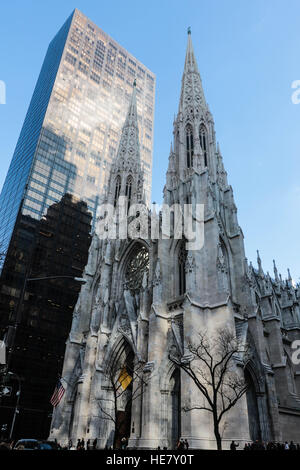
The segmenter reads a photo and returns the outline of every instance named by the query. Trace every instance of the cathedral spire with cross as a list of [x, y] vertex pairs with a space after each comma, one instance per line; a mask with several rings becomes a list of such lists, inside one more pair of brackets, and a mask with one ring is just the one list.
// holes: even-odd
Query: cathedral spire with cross
[[143, 187], [144, 183], [144, 177], [141, 163], [137, 107], [136, 90], [137, 85], [134, 79], [132, 93], [125, 121], [123, 126], [117, 154], [112, 164], [110, 174], [108, 188], [108, 202], [116, 204], [119, 196], [127, 196], [130, 205], [131, 202], [142, 202], [144, 195]]
[[198, 68], [197, 62], [195, 57], [193, 45], [191, 35], [191, 29], [189, 26], [188, 31], [188, 38], [185, 61], [184, 70], [182, 78], [182, 83], [180, 100], [179, 107], [179, 112], [183, 112], [187, 107], [192, 106], [197, 106], [201, 105], [205, 109], [207, 106], [202, 85], [201, 77]]
[[[173, 124], [175, 164], [177, 177], [181, 181], [188, 181], [193, 172], [201, 172], [206, 171], [212, 181], [216, 181], [217, 177], [217, 168], [222, 158], [217, 152], [213, 118], [209, 110], [205, 97], [202, 82], [194, 52], [190, 28], [188, 28], [187, 43], [184, 67], [181, 83], [181, 89], [178, 112]], [[173, 184], [176, 184], [174, 175], [172, 178]], [[189, 194], [185, 197], [189, 198]], [[168, 187], [170, 187], [169, 180]]]

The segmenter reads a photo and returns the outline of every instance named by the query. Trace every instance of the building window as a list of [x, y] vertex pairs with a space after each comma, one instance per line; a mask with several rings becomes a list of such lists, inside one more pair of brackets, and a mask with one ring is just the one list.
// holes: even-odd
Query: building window
[[206, 168], [207, 166], [207, 135], [205, 126], [202, 124], [200, 127], [199, 135], [200, 141], [200, 145], [203, 152], [204, 158], [204, 164]]
[[185, 248], [185, 241], [183, 240], [180, 245], [178, 255], [178, 263], [179, 281], [179, 285], [178, 283], [179, 289], [179, 295], [183, 295], [186, 291], [186, 275], [185, 270], [186, 264], [187, 252]]
[[121, 179], [119, 175], [118, 175], [116, 179], [115, 191], [114, 206], [116, 207], [117, 202], [120, 194], [121, 186]]
[[128, 176], [126, 183], [126, 189], [125, 194], [127, 198], [128, 204], [128, 211], [130, 206], [132, 194], [132, 175]]
[[193, 134], [191, 126], [189, 125], [186, 130], [186, 150], [187, 166], [189, 169], [192, 165], [193, 153]]

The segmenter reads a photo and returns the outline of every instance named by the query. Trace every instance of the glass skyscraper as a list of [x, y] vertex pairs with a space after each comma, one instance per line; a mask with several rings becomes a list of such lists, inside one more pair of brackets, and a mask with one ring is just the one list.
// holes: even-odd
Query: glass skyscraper
[[141, 155], [145, 173], [146, 199], [150, 200], [154, 109], [155, 75], [76, 9], [50, 44], [25, 120], [0, 198], [0, 242], [6, 247], [11, 236], [22, 198], [24, 197], [22, 213], [38, 219], [42, 216], [50, 205], [60, 200], [64, 192], [69, 192], [80, 199], [86, 200], [89, 210], [95, 214], [101, 191], [105, 189], [108, 170], [117, 148], [120, 131], [132, 90], [132, 85], [135, 78], [137, 83], [137, 101], [140, 129]]
[[[144, 169], [146, 198], [150, 203], [155, 83], [155, 75], [79, 11], [76, 9], [50, 43], [17, 144], [0, 197], [0, 250], [7, 252], [3, 263], [0, 284], [0, 330], [8, 345], [9, 370], [21, 376], [23, 382], [20, 414], [16, 428], [16, 434], [46, 437], [51, 409], [49, 398], [62, 364], [64, 344], [70, 325], [72, 311], [77, 299], [79, 287], [72, 279], [31, 282], [27, 278], [63, 275], [80, 277], [86, 262], [92, 228], [98, 204], [106, 187], [110, 165], [114, 157], [135, 79], [137, 86], [137, 102], [142, 164]], [[1, 398], [2, 417], [0, 424], [10, 424], [14, 403], [14, 392], [11, 397]], [[2, 375], [2, 381], [7, 381], [7, 374]]]

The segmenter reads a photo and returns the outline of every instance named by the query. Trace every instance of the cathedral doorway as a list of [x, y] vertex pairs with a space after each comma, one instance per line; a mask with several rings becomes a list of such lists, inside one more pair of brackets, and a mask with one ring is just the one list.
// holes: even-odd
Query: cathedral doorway
[[259, 411], [258, 407], [257, 398], [256, 388], [252, 376], [246, 368], [245, 373], [245, 378], [248, 388], [246, 393], [248, 412], [249, 428], [250, 438], [252, 441], [261, 440], [261, 432], [259, 416]]
[[130, 436], [130, 434], [132, 399], [132, 395], [134, 363], [134, 354], [129, 344], [125, 341], [124, 346], [125, 346], [117, 362], [114, 366], [115, 372], [114, 386], [115, 390], [116, 410], [115, 436], [114, 443], [114, 448], [121, 448], [124, 443], [125, 438], [127, 443]]
[[170, 382], [170, 399], [171, 403], [170, 430], [170, 438], [169, 440], [173, 449], [175, 449], [178, 441], [181, 435], [181, 394], [180, 373], [180, 369], [175, 369], [171, 377]]

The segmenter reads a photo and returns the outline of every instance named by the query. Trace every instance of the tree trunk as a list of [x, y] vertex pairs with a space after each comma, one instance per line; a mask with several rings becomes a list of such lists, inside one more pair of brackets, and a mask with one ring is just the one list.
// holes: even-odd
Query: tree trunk
[[214, 432], [216, 440], [217, 445], [217, 449], [218, 451], [222, 450], [222, 441], [221, 436], [219, 430], [219, 424], [217, 418], [216, 413], [213, 413], [214, 423]]
[[113, 449], [117, 448], [116, 447], [117, 435], [117, 398], [115, 390], [114, 391], [114, 418], [115, 416], [114, 423], [114, 432], [113, 445]]

